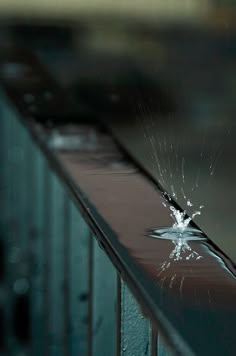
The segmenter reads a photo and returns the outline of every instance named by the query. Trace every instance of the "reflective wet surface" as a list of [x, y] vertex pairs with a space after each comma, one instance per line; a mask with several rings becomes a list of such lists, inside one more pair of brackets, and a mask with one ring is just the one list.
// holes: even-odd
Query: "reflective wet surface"
[[153, 238], [165, 239], [170, 240], [183, 240], [187, 241], [189, 240], [194, 241], [203, 240], [207, 238], [202, 231], [196, 228], [188, 226], [183, 230], [178, 229], [180, 228], [172, 227], [164, 227], [155, 229], [155, 228], [151, 229], [147, 231], [147, 236], [149, 236]]
[[[138, 268], [134, 274], [143, 287], [148, 292], [157, 308], [156, 313], [160, 310], [182, 338], [192, 347], [193, 351], [204, 355], [219, 354], [226, 349], [229, 355], [233, 355], [235, 350], [235, 340], [233, 328], [236, 314], [236, 284], [235, 269], [230, 260], [198, 230], [193, 227], [186, 230], [187, 237], [176, 237], [176, 231], [173, 232], [173, 221], [163, 204], [162, 194], [137, 170], [128, 162], [119, 167], [113, 164], [121, 160], [122, 155], [108, 136], [97, 132], [97, 139], [100, 149], [93, 153], [85, 147], [78, 150], [69, 152], [63, 149], [56, 152], [56, 157], [70, 178], [81, 189], [88, 199], [88, 213], [95, 218], [97, 211], [102, 219], [103, 233], [108, 233], [106, 226], [110, 226], [115, 235], [107, 234], [109, 243], [127, 263], [131, 257], [136, 263]], [[128, 251], [130, 257], [127, 257], [124, 251]], [[163, 224], [168, 228], [163, 230]], [[153, 226], [157, 227], [150, 231]], [[217, 343], [213, 342], [217, 338]], [[157, 239], [155, 234], [159, 235]]]

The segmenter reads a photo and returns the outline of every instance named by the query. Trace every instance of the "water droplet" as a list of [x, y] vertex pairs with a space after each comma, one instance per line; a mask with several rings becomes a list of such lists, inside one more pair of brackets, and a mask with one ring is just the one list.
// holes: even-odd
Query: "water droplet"
[[192, 207], [193, 205], [189, 199], [187, 202], [187, 206]]
[[195, 216], [200, 215], [201, 215], [201, 212], [199, 211], [197, 211], [193, 213], [191, 218], [192, 220]]
[[177, 199], [177, 196], [174, 189], [173, 185], [171, 185], [172, 197]]

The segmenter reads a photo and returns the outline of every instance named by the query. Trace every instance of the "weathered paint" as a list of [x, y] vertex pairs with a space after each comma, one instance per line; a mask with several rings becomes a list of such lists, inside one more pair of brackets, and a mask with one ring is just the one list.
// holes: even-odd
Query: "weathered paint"
[[115, 356], [117, 348], [117, 329], [116, 331], [117, 323], [117, 274], [115, 269], [106, 255], [93, 236], [93, 258], [92, 291], [91, 297], [92, 299], [92, 343], [92, 355], [95, 356], [99, 355], [108, 356]]
[[150, 327], [149, 322], [142, 314], [140, 310], [139, 306], [136, 300], [133, 296], [126, 284], [122, 280], [121, 285], [121, 356], [140, 356], [151, 355], [151, 331]]

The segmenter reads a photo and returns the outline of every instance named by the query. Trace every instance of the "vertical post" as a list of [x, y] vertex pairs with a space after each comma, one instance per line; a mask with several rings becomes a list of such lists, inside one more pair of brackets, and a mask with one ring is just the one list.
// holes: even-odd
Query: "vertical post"
[[50, 213], [51, 217], [49, 229], [49, 235], [50, 243], [48, 260], [49, 268], [49, 274], [44, 278], [48, 278], [49, 304], [49, 349], [49, 355], [56, 356], [64, 355], [65, 352], [64, 337], [64, 265], [64, 207], [65, 197], [63, 188], [57, 177], [51, 172], [51, 190]]
[[26, 205], [26, 199], [25, 182], [27, 174], [27, 169], [25, 156], [26, 148], [28, 144], [28, 136], [23, 127], [19, 124], [17, 116], [11, 109], [4, 105], [3, 116], [2, 118], [5, 122], [6, 137], [5, 156], [5, 175], [3, 208], [4, 212], [2, 217], [4, 225], [4, 238], [8, 259], [6, 264], [7, 284], [6, 320], [6, 327], [7, 351], [8, 355], [13, 355], [17, 352], [27, 352], [29, 339], [29, 304], [28, 295], [29, 289], [27, 256], [28, 238], [28, 231], [27, 227], [28, 221]]
[[3, 318], [2, 319], [4, 333], [3, 335], [1, 352], [10, 354], [10, 342], [9, 342], [11, 334], [11, 313], [12, 309], [11, 298], [11, 285], [10, 281], [9, 274], [11, 268], [11, 264], [9, 262], [9, 251], [10, 253], [9, 239], [11, 235], [8, 222], [10, 213], [10, 186], [9, 182], [10, 174], [10, 158], [9, 156], [11, 132], [11, 120], [9, 120], [9, 116], [11, 116], [4, 97], [1, 92], [1, 153], [1, 165], [2, 169], [0, 171], [1, 186], [0, 197], [0, 204], [1, 224], [0, 228], [1, 238], [6, 258], [4, 262], [4, 271], [3, 288], [5, 296], [3, 296], [1, 301]]
[[[2, 227], [2, 217], [0, 223], [0, 288], [2, 292], [3, 296], [4, 297], [0, 297], [0, 328], [1, 332], [0, 339], [0, 354], [6, 352], [5, 348], [6, 344], [5, 339], [6, 331], [6, 327], [5, 320], [6, 322], [5, 313], [6, 298], [4, 295], [6, 292], [6, 285], [5, 287], [6, 279], [6, 250], [4, 238], [4, 233]], [[3, 116], [4, 108], [4, 103], [2, 99], [0, 102], [0, 131], [1, 135], [0, 144], [0, 168], [1, 166], [0, 173], [0, 215], [1, 217], [4, 209], [4, 204], [3, 204], [5, 193], [5, 183], [4, 178], [5, 174], [6, 160], [5, 154], [6, 148], [6, 137], [5, 120]]]
[[7, 284], [6, 295], [7, 293], [6, 300], [5, 310], [6, 314], [6, 350], [8, 355], [12, 355], [15, 350], [15, 344], [16, 342], [13, 336], [12, 329], [12, 319], [13, 299], [12, 294], [13, 274], [13, 270], [15, 266], [19, 259], [19, 248], [12, 246], [13, 234], [13, 228], [11, 222], [11, 213], [12, 179], [12, 136], [14, 128], [13, 125], [12, 113], [4, 102], [3, 114], [3, 118], [5, 125], [5, 150], [4, 175], [4, 190], [3, 195], [5, 199], [3, 199], [3, 210], [2, 214], [3, 230], [6, 252], [7, 259], [6, 266], [6, 280]]
[[42, 272], [43, 298], [43, 355], [48, 356], [49, 354], [49, 347], [51, 339], [49, 323], [50, 315], [51, 312], [50, 297], [51, 267], [51, 257], [52, 251], [51, 234], [52, 212], [52, 175], [50, 171], [49, 166], [47, 161], [45, 161], [45, 168], [43, 172], [43, 180], [44, 184], [43, 195], [43, 240], [42, 242], [43, 260], [42, 264], [43, 268]]
[[9, 185], [10, 172], [11, 166], [10, 168], [11, 159], [10, 154], [11, 136], [12, 122], [11, 118], [12, 114], [8, 108], [3, 96], [1, 98], [1, 127], [2, 131], [1, 140], [1, 148], [2, 152], [1, 157], [2, 161], [1, 162], [2, 169], [0, 170], [1, 184], [1, 198], [0, 202], [1, 210], [1, 229], [2, 233], [7, 233], [7, 222], [9, 218], [10, 202], [10, 183]]
[[28, 133], [21, 123], [18, 117], [14, 115], [13, 127], [14, 126], [12, 149], [13, 149], [12, 166], [12, 198], [11, 200], [12, 204], [11, 209], [12, 213], [13, 235], [12, 243], [14, 248], [18, 248], [20, 258], [15, 267], [13, 273], [13, 332], [17, 340], [18, 347], [21, 352], [28, 353], [29, 349], [30, 335], [30, 302], [29, 293], [30, 289], [29, 276], [29, 255], [31, 220], [32, 215], [31, 212], [31, 170], [30, 163], [31, 141]]
[[32, 175], [31, 173], [32, 181], [32, 194], [31, 198], [32, 218], [31, 224], [32, 228], [31, 235], [30, 271], [31, 299], [31, 351], [33, 356], [40, 356], [44, 354], [44, 327], [43, 320], [44, 316], [43, 311], [44, 306], [43, 301], [43, 283], [44, 261], [44, 239], [45, 235], [44, 216], [44, 210], [45, 208], [44, 203], [45, 181], [44, 176], [45, 177], [47, 168], [45, 160], [39, 150], [36, 146], [32, 146]]
[[150, 328], [149, 323], [142, 315], [139, 307], [137, 302], [128, 288], [122, 280], [121, 285], [121, 355], [132, 356], [137, 355], [151, 355], [151, 332]]
[[64, 279], [63, 287], [64, 291], [64, 302], [63, 315], [64, 323], [63, 321], [64, 327], [64, 356], [69, 356], [70, 346], [70, 341], [69, 337], [70, 333], [70, 290], [69, 292], [70, 284], [70, 256], [71, 238], [70, 233], [71, 235], [71, 210], [70, 212], [71, 203], [66, 193], [64, 196], [64, 234], [63, 238], [64, 244], [63, 242], [64, 258], [64, 275], [63, 279]]
[[106, 254], [99, 246], [97, 241], [93, 237], [93, 264], [92, 287], [92, 326], [91, 330], [92, 348], [92, 355], [95, 356], [99, 355], [108, 356], [115, 356], [117, 348], [117, 329], [116, 331], [117, 323], [117, 273], [115, 269]]
[[70, 202], [69, 210], [70, 214], [69, 216], [70, 232], [68, 237], [69, 249], [68, 248], [69, 256], [69, 267], [68, 271], [69, 293], [69, 356], [78, 355], [88, 355], [88, 341], [89, 319], [89, 268], [90, 270], [89, 261], [90, 231], [82, 216], [72, 202]]

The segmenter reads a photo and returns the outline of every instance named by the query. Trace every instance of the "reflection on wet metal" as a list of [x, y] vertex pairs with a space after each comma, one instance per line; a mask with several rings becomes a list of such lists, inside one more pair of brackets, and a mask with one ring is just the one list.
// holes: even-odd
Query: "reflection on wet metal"
[[52, 148], [56, 149], [69, 150], [81, 150], [94, 151], [99, 148], [98, 147], [97, 143], [96, 132], [92, 129], [87, 131], [81, 132], [78, 134], [64, 134], [59, 131], [55, 130], [54, 130], [49, 138], [48, 143], [48, 145]]
[[[229, 259], [216, 249], [202, 232], [191, 225], [187, 226], [185, 231], [178, 231], [172, 226], [173, 222], [168, 210], [162, 205], [162, 193], [158, 191], [142, 176], [138, 170], [133, 170], [131, 174], [126, 173], [130, 170], [122, 167], [114, 172], [110, 169], [112, 162], [124, 159], [111, 140], [106, 139], [98, 132], [97, 137], [100, 149], [92, 154], [86, 150], [68, 151], [58, 150], [55, 155], [66, 171], [86, 194], [96, 210], [114, 230], [119, 243], [126, 249], [142, 270], [146, 272], [146, 280], [149, 276], [153, 283], [149, 291], [173, 327], [180, 332], [184, 339], [190, 341], [194, 350], [205, 347], [204, 337], [206, 327], [204, 319], [208, 319], [208, 325], [214, 329], [208, 333], [208, 339], [219, 337], [217, 348], [225, 347], [224, 342], [220, 339], [221, 331], [219, 324], [222, 320], [222, 312], [226, 313], [228, 322], [232, 318], [236, 297], [235, 270]], [[227, 328], [228, 338], [228, 343], [233, 342], [234, 337]], [[193, 319], [195, 324], [194, 330], [190, 331]], [[192, 334], [196, 335], [196, 344], [193, 340]], [[161, 228], [161, 224], [164, 224], [170, 228]], [[150, 230], [150, 226], [156, 226], [155, 229]], [[90, 215], [94, 209], [90, 207]], [[209, 345], [207, 352], [213, 347]], [[182, 238], [178, 237], [182, 232]]]
[[148, 232], [148, 236], [155, 238], [173, 240], [179, 241], [177, 240], [186, 240], [184, 241], [192, 240], [190, 241], [197, 240], [204, 240], [207, 238], [205, 234], [200, 230], [196, 228], [190, 227], [186, 227], [183, 231], [177, 228], [178, 227], [171, 227], [164, 227], [155, 229], [150, 229]]
[[[196, 228], [190, 227], [192, 226], [187, 226], [184, 230], [174, 226], [170, 227], [165, 227], [156, 229], [152, 229], [148, 231], [147, 236], [154, 238], [167, 240], [171, 240], [174, 245], [173, 249], [169, 255], [169, 259], [165, 261], [161, 264], [161, 268], [158, 274], [158, 278], [166, 269], [170, 268], [171, 262], [182, 261], [182, 260], [189, 261], [193, 259], [199, 260], [203, 257], [191, 247], [188, 243], [188, 241], [199, 241], [208, 239], [203, 232]], [[174, 273], [170, 280], [170, 288], [172, 288], [173, 283], [177, 273]], [[184, 277], [181, 280], [181, 286], [183, 283]], [[163, 278], [162, 283], [163, 285]]]

